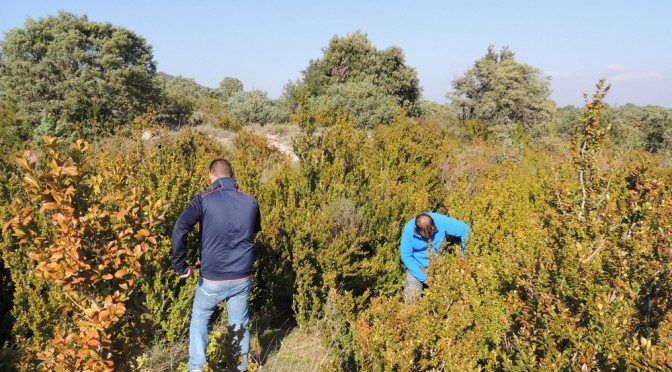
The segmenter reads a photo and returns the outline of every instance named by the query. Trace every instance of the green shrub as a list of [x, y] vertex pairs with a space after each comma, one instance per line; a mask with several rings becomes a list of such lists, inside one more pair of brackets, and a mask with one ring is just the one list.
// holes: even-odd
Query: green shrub
[[227, 108], [228, 112], [235, 120], [243, 125], [252, 124], [262, 124], [286, 122], [290, 114], [274, 104], [272, 100], [268, 98], [267, 93], [260, 90], [255, 90], [248, 92], [240, 91], [232, 94], [227, 102]]
[[370, 81], [364, 81], [360, 82], [351, 82], [340, 84], [336, 84], [328, 87], [323, 95], [318, 96], [311, 100], [311, 106], [314, 111], [328, 110], [347, 113], [351, 115], [355, 118], [356, 127], [362, 129], [370, 129], [382, 124], [389, 124], [398, 115], [401, 110], [400, 106], [396, 104], [394, 98], [378, 87]]

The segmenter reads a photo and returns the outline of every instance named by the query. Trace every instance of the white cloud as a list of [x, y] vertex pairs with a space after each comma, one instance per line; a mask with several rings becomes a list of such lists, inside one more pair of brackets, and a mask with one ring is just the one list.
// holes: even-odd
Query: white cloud
[[659, 80], [663, 80], [671, 78], [672, 74], [668, 72], [654, 71], [640, 71], [632, 70], [621, 64], [611, 64], [606, 66], [608, 81], [615, 82], [629, 82], [640, 81]]
[[669, 79], [671, 76], [668, 74], [661, 72], [652, 71], [648, 72], [626, 71], [627, 72], [618, 73], [610, 77], [610, 80], [617, 82], [635, 81], [656, 80], [662, 80]]
[[590, 73], [583, 71], [545, 71], [544, 74], [549, 76], [553, 79], [557, 80], [568, 79], [576, 79], [581, 78], [595, 81], [601, 77], [606, 77], [608, 82], [626, 82], [649, 81], [658, 81], [672, 79], [672, 72], [654, 71], [641, 71], [633, 70], [622, 64], [608, 64], [601, 73]]
[[626, 70], [626, 68], [624, 65], [620, 64], [611, 64], [606, 66], [607, 71], [612, 72], [617, 72], [615, 73], [627, 71]]

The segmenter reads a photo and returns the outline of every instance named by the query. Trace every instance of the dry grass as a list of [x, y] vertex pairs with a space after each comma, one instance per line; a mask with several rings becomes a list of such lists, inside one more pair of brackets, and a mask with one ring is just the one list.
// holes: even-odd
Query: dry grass
[[250, 125], [243, 128], [255, 134], [264, 136], [268, 141], [270, 147], [289, 157], [293, 162], [298, 163], [298, 158], [293, 150], [293, 140], [296, 135], [300, 133], [300, 129], [298, 125], [292, 124], [268, 124], [263, 126], [259, 125]]
[[263, 354], [260, 354], [258, 360], [254, 360], [260, 367], [261, 371], [285, 372], [292, 371], [318, 371], [329, 362], [330, 351], [323, 345], [320, 334], [316, 332], [307, 332], [297, 327], [286, 327], [268, 332], [259, 339], [268, 343]]
[[[303, 372], [320, 371], [330, 360], [330, 350], [324, 346], [321, 336], [318, 332], [308, 332], [299, 328], [294, 325], [286, 323], [279, 328], [272, 328], [251, 334], [250, 361], [256, 365], [259, 371], [280, 372], [299, 371]], [[188, 357], [188, 337], [185, 338], [171, 345], [164, 344], [156, 345], [145, 353], [139, 370], [149, 372], [163, 372], [184, 370]], [[225, 321], [220, 317], [213, 326], [214, 330], [225, 327]]]
[[244, 128], [258, 134], [263, 135], [269, 135], [279, 137], [288, 138], [292, 138], [301, 132], [299, 125], [286, 123], [287, 124], [273, 124], [259, 125], [255, 124], [246, 126]]
[[183, 339], [171, 345], [161, 344], [155, 346], [145, 353], [141, 366], [138, 370], [150, 372], [160, 372], [177, 371], [181, 362], [185, 362], [188, 358], [188, 339]]
[[216, 128], [210, 124], [204, 124], [197, 126], [193, 127], [193, 129], [200, 132], [205, 134], [209, 137], [213, 138], [228, 150], [235, 153], [235, 147], [233, 144], [233, 140], [237, 134], [234, 132], [220, 128]]

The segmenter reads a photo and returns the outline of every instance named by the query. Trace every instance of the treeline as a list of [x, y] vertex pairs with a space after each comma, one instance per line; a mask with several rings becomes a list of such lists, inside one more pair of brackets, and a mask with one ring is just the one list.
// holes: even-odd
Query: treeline
[[[282, 98], [273, 101], [262, 91], [246, 92], [238, 78], [224, 78], [218, 89], [203, 88], [189, 79], [158, 75], [147, 44], [130, 31], [63, 13], [11, 30], [0, 44], [2, 151], [2, 216], [1, 364], [4, 369], [128, 370], [147, 369], [168, 356], [159, 352], [184, 342], [195, 281], [181, 282], [169, 264], [171, 226], [192, 195], [206, 188], [205, 170], [212, 157], [232, 158], [240, 187], [258, 198], [263, 214], [263, 232], [257, 237], [252, 327], [259, 332], [275, 321], [291, 317], [302, 327], [319, 327], [333, 352], [327, 370], [443, 370], [670, 369], [672, 320], [671, 275], [672, 218], [669, 110], [658, 107], [607, 107], [603, 100], [609, 88], [601, 81], [583, 108], [556, 108], [551, 100], [548, 80], [536, 68], [517, 62], [508, 47], [497, 52], [492, 48], [452, 85], [450, 106], [423, 101], [415, 70], [405, 64], [401, 49], [376, 50], [362, 33], [332, 38], [321, 59], [310, 61], [300, 81], [288, 83]], [[405, 272], [398, 256], [402, 224], [417, 213], [431, 210], [452, 215], [472, 226], [466, 258], [450, 252], [431, 266], [432, 285], [417, 303], [406, 305], [400, 295]], [[296, 122], [302, 130], [293, 142], [298, 164], [268, 147], [267, 139], [245, 130], [248, 124]], [[232, 152], [196, 130], [172, 130], [206, 123], [237, 131]], [[228, 342], [212, 342], [210, 368], [225, 370], [232, 359]], [[190, 239], [190, 262], [198, 262], [198, 234]]]
[[[0, 127], [5, 154], [15, 148], [16, 143], [40, 142], [43, 135], [55, 136], [69, 142], [79, 139], [96, 140], [112, 134], [124, 132], [133, 119], [151, 110], [161, 125], [172, 128], [205, 124], [235, 130], [245, 125], [296, 122], [295, 115], [325, 111], [347, 112], [354, 117], [356, 128], [367, 129], [392, 122], [397, 115], [447, 122], [458, 119], [484, 140], [491, 137], [501, 142], [513, 139], [570, 135], [580, 108], [570, 106], [558, 109], [550, 97], [550, 79], [537, 68], [518, 62], [513, 51], [505, 46], [498, 52], [490, 45], [485, 56], [475, 61], [472, 67], [453, 81], [446, 94], [452, 103], [444, 105], [422, 99], [422, 92], [416, 70], [405, 63], [403, 51], [395, 46], [380, 51], [359, 31], [343, 37], [334, 36], [324, 49], [322, 58], [309, 61], [299, 80], [287, 82], [280, 98], [273, 100], [262, 90], [246, 91], [241, 81], [234, 77], [224, 77], [217, 88], [202, 87], [192, 79], [157, 73], [151, 46], [141, 37], [129, 30], [109, 24], [89, 21], [86, 17], [67, 13], [35, 20], [28, 19], [24, 27], [10, 30], [0, 42]], [[627, 105], [607, 109], [614, 136], [625, 146], [633, 146], [652, 152], [669, 150], [672, 136], [669, 129], [670, 109], [654, 106]]]

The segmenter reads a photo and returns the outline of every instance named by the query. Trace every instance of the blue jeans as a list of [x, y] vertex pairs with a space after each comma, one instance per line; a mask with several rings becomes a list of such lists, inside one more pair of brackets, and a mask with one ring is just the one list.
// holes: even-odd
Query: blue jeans
[[418, 299], [422, 294], [423, 289], [427, 287], [427, 285], [421, 282], [414, 276], [408, 271], [406, 273], [406, 281], [404, 291], [404, 297], [407, 302], [412, 302]]
[[235, 330], [239, 330], [241, 326], [245, 328], [244, 336], [240, 343], [240, 352], [242, 360], [237, 369], [245, 370], [247, 366], [247, 355], [249, 351], [250, 336], [248, 326], [249, 315], [248, 310], [249, 299], [252, 283], [252, 277], [244, 279], [232, 281], [209, 281], [202, 278], [198, 280], [192, 311], [190, 330], [190, 338], [188, 370], [195, 370], [202, 369], [206, 361], [205, 351], [208, 343], [208, 323], [214, 311], [220, 302], [225, 300], [227, 304], [228, 324], [235, 326]]

